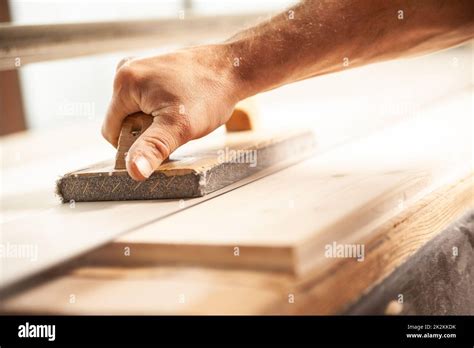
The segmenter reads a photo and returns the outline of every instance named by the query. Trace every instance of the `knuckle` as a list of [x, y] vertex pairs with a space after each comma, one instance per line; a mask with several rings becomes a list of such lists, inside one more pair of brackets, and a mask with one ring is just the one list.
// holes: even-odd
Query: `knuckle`
[[153, 76], [136, 64], [128, 63], [130, 64], [125, 65], [118, 70], [116, 74], [114, 83], [114, 87], [116, 91], [124, 91], [128, 90], [139, 91], [145, 91], [150, 90], [151, 83], [153, 80]]
[[189, 117], [182, 115], [168, 114], [162, 115], [155, 118], [153, 129], [150, 133], [145, 132], [140, 139], [140, 144], [135, 148], [139, 151], [147, 151], [149, 154], [162, 159], [167, 158], [176, 148], [192, 139], [192, 129]]
[[150, 151], [152, 155], [156, 158], [160, 158], [164, 159], [168, 157], [169, 156], [171, 152], [171, 148], [169, 142], [165, 140], [161, 140], [160, 138], [153, 136], [143, 136], [142, 140], [145, 145], [145, 148], [149, 150], [146, 151]]
[[125, 66], [121, 67], [117, 72], [115, 76], [114, 85], [115, 88], [119, 88], [125, 86], [129, 86], [135, 84], [135, 83], [137, 79], [137, 74], [136, 69], [132, 68], [129, 64]]

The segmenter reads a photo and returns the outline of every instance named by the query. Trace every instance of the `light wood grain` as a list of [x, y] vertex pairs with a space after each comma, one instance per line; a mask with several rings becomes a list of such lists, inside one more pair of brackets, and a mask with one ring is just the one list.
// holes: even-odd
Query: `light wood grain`
[[[289, 287], [289, 276], [273, 273], [265, 274], [253, 271], [186, 268], [171, 266], [138, 268], [104, 267], [84, 266], [28, 291], [0, 303], [0, 311], [4, 313], [90, 314], [137, 314], [141, 315], [164, 314], [220, 314], [224, 313], [243, 314], [257, 314], [266, 312], [275, 304], [287, 300]], [[69, 303], [72, 295], [76, 303]]]
[[[59, 313], [165, 313], [169, 314], [196, 313], [232, 314], [279, 313], [317, 314], [338, 312], [354, 301], [393, 270], [465, 210], [473, 206], [472, 151], [472, 122], [469, 110], [473, 92], [469, 91], [425, 109], [419, 116], [370, 137], [316, 157], [301, 164], [179, 213], [182, 218], [195, 210], [205, 215], [193, 222], [196, 233], [182, 234], [181, 228], [187, 220], [169, 217], [153, 224], [154, 230], [146, 228], [118, 240], [113, 247], [134, 238], [127, 246], [131, 247], [131, 256], [108, 258], [104, 249], [96, 251], [83, 260], [86, 265], [9, 299], [2, 309], [8, 312]], [[137, 238], [149, 238], [152, 231], [153, 245], [166, 248], [161, 231], [166, 231], [166, 240], [174, 242], [175, 252], [184, 252], [181, 260], [188, 264], [185, 238], [194, 238], [193, 248], [200, 248], [210, 268], [185, 265], [179, 266], [165, 265], [166, 257], [159, 259], [146, 254], [144, 259], [136, 258], [141, 246]], [[271, 261], [286, 272], [256, 271], [269, 264], [226, 263], [211, 253], [233, 246], [237, 238], [241, 238], [239, 244], [243, 246], [239, 257], [245, 257], [245, 246], [260, 247], [259, 254], [269, 248], [276, 253]], [[324, 258], [316, 248], [328, 241], [365, 244], [366, 249], [365, 260]], [[238, 194], [252, 188], [253, 202], [245, 201]], [[76, 295], [76, 306], [68, 303], [70, 294]], [[292, 185], [288, 185], [288, 174], [297, 175]], [[248, 270], [229, 269], [228, 266], [252, 268]], [[120, 268], [119, 264], [131, 266], [134, 258], [137, 263], [131, 267]], [[293, 199], [293, 208], [283, 204]], [[175, 258], [168, 260], [168, 264], [180, 262]], [[290, 295], [294, 296], [294, 304], [288, 301]], [[215, 244], [209, 243], [210, 236], [216, 240]], [[180, 302], [181, 294], [189, 301]], [[291, 257], [284, 256], [291, 249]], [[259, 214], [252, 215], [255, 208]]]
[[[472, 93], [466, 92], [451, 102], [435, 104], [416, 117], [367, 139], [341, 147], [285, 170], [254, 184], [229, 193], [217, 200], [209, 201], [179, 214], [142, 227], [135, 232], [122, 237], [95, 254], [97, 258], [136, 263], [173, 262], [187, 262], [193, 264], [214, 265], [281, 270], [302, 275], [327, 263], [325, 247], [335, 241], [339, 244], [356, 244], [374, 233], [376, 226], [396, 216], [445, 186], [467, 180], [472, 175], [472, 120], [467, 107]], [[132, 257], [123, 258], [123, 247], [130, 247], [133, 251]], [[469, 195], [457, 209], [466, 209], [471, 203]], [[239, 256], [234, 256], [235, 248], [239, 248]]]
[[363, 263], [352, 260], [332, 260], [324, 267], [299, 279], [284, 273], [168, 265], [131, 267], [93, 263], [80, 266], [32, 289], [15, 295], [0, 304], [0, 310], [5, 313], [28, 314], [203, 314], [337, 314], [359, 298], [362, 294], [376, 284], [427, 241], [442, 230], [448, 223], [457, 217], [467, 201], [472, 201], [473, 178], [454, 185], [443, 187], [439, 192], [435, 192], [389, 221], [378, 227], [371, 239], [366, 241], [368, 252]]
[[[466, 98], [452, 97], [452, 91], [469, 82], [470, 50], [466, 56], [462, 50], [451, 50], [433, 56], [412, 60], [402, 60], [326, 76], [289, 86], [266, 94], [260, 99], [265, 127], [272, 126], [283, 129], [289, 125], [287, 116], [291, 115], [291, 124], [304, 121], [305, 125], [312, 122], [319, 141], [320, 156], [330, 149], [395, 125], [422, 112], [439, 124], [439, 118], [433, 110], [443, 103], [450, 105], [440, 109], [446, 119], [444, 127], [448, 133], [438, 139], [451, 147], [451, 141], [459, 143], [467, 136], [472, 140], [472, 123], [467, 122], [464, 127], [455, 127], [459, 114], [471, 109], [471, 96]], [[46, 254], [60, 252], [83, 239], [95, 238], [121, 228], [117, 222], [121, 218], [131, 219], [131, 227], [136, 222], [147, 223], [148, 219], [169, 203], [156, 203], [124, 205], [112, 203], [102, 204], [76, 204], [77, 212], [99, 209], [96, 213], [89, 212], [73, 217], [71, 210], [58, 208], [59, 202], [54, 195], [54, 181], [61, 174], [114, 155], [115, 150], [100, 137], [100, 123], [83, 125], [72, 120], [70, 127], [38, 132], [30, 132], [0, 139], [0, 148], [2, 157], [1, 218], [3, 222], [18, 223], [25, 227], [24, 242], [39, 243]], [[408, 169], [418, 171], [417, 164], [441, 163], [445, 159], [446, 169], [452, 168], [451, 163], [463, 162], [464, 155], [450, 152], [437, 153], [423, 140], [431, 130], [429, 126], [398, 136], [397, 148], [388, 149], [378, 143], [370, 153], [386, 152], [386, 156], [381, 155], [364, 157], [355, 149], [349, 146], [344, 160], [337, 165], [326, 156], [327, 161], [334, 168], [326, 175], [328, 180], [334, 175], [341, 177], [350, 166], [355, 174], [363, 174], [376, 162], [392, 167], [394, 176], [399, 161], [406, 156]], [[81, 288], [82, 296], [93, 295], [106, 287], [113, 292], [113, 286], [96, 274], [97, 283]], [[44, 297], [43, 309], [61, 300], [54, 297], [59, 288], [46, 288], [50, 299]], [[300, 207], [290, 191], [288, 197], [278, 194], [274, 203], [286, 205], [291, 198], [297, 211]], [[38, 298], [31, 302], [25, 293], [23, 309], [34, 311]], [[412, 148], [405, 138], [420, 135], [421, 142]], [[328, 291], [316, 292], [312, 299], [324, 303]], [[223, 296], [227, 302], [239, 301], [240, 297], [234, 297], [230, 288]], [[108, 305], [119, 307], [128, 298], [119, 296]], [[101, 312], [100, 304], [107, 300], [107, 294], [99, 295], [96, 312]], [[243, 219], [232, 223], [241, 226], [242, 232], [251, 223]], [[213, 283], [218, 281], [199, 268], [196, 272], [204, 272], [203, 279]], [[273, 227], [261, 224], [260, 217], [252, 223], [262, 230]], [[128, 293], [131, 299], [140, 296], [140, 287]], [[288, 188], [276, 183], [271, 195]], [[312, 287], [311, 278], [301, 286], [308, 292]], [[307, 195], [313, 194], [312, 181], [307, 181]], [[325, 210], [311, 211], [310, 217], [317, 217]], [[212, 301], [203, 301], [209, 311], [213, 310]], [[200, 142], [191, 142], [188, 147], [195, 148], [200, 146]], [[360, 293], [358, 284], [352, 293], [356, 298]], [[459, 67], [451, 66], [455, 56], [459, 61]], [[431, 105], [432, 111], [425, 113], [423, 105]], [[390, 259], [381, 258], [378, 262], [385, 263], [390, 266]], [[231, 277], [238, 274], [245, 278], [248, 273], [229, 273]], [[130, 273], [123, 272], [124, 286]], [[249, 195], [257, 194], [259, 185], [255, 187]], [[351, 285], [352, 279], [346, 278], [344, 284]], [[472, 143], [462, 149], [470, 152]], [[29, 263], [24, 263], [26, 268], [37, 267]], [[335, 296], [330, 301], [333, 305], [338, 300]], [[315, 166], [308, 175], [318, 172]], [[185, 200], [185, 207], [193, 203]], [[161, 309], [157, 306], [153, 309], [158, 313]], [[179, 206], [179, 200], [170, 203]], [[159, 278], [158, 284], [167, 278]], [[341, 285], [331, 282], [335, 288]], [[181, 280], [182, 272], [176, 278]], [[79, 305], [73, 310], [80, 311]], [[289, 220], [296, 215], [288, 215]], [[321, 180], [323, 186], [327, 180]], [[241, 204], [238, 209], [246, 206]], [[132, 305], [128, 309], [133, 311]]]
[[371, 234], [360, 241], [365, 245], [366, 253], [364, 262], [358, 262], [352, 259], [341, 259], [328, 261], [323, 267], [316, 268], [299, 281], [297, 287], [300, 300], [296, 306], [281, 308], [286, 314], [304, 313], [333, 314], [341, 312], [389, 275], [396, 268], [402, 264], [425, 244], [437, 235], [452, 222], [461, 217], [464, 212], [474, 208], [474, 178], [471, 176], [454, 184], [448, 184], [431, 193], [397, 215], [377, 226], [372, 226], [365, 231]]

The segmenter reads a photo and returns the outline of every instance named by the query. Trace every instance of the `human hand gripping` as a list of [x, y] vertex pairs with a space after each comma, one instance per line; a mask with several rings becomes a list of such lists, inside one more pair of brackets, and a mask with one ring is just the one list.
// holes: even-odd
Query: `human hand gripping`
[[153, 123], [134, 143], [129, 150], [126, 159], [126, 167], [129, 174], [134, 180], [146, 180], [175, 149], [189, 141], [204, 136], [226, 122], [230, 117], [236, 103], [241, 99], [238, 79], [225, 46], [213, 45], [182, 50], [169, 54], [143, 59], [124, 60], [118, 66], [114, 83], [112, 99], [102, 129], [102, 134], [112, 145], [117, 146], [122, 122], [127, 116], [140, 111], [154, 116]]

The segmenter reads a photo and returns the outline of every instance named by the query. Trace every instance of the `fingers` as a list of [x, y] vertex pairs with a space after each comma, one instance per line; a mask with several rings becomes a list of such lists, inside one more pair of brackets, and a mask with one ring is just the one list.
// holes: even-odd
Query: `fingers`
[[129, 150], [126, 159], [126, 167], [129, 174], [134, 180], [142, 181], [149, 177], [174, 150], [191, 139], [189, 123], [185, 115], [174, 114], [178, 116], [170, 115], [160, 115], [154, 118], [154, 122], [134, 143]]
[[122, 123], [125, 117], [136, 112], [141, 111], [139, 106], [136, 102], [136, 83], [135, 85], [136, 78], [134, 70], [129, 67], [127, 63], [130, 60], [122, 60], [119, 64], [114, 83], [114, 89], [112, 99], [109, 105], [102, 128], [102, 134], [106, 140], [110, 142], [113, 146], [117, 147], [118, 140]]

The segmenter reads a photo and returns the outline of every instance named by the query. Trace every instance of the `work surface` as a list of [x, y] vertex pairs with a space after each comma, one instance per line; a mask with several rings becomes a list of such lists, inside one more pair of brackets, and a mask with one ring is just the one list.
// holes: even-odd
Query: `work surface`
[[[87, 254], [65, 269], [55, 271], [32, 286], [10, 296], [2, 305], [5, 312], [54, 313], [338, 313], [403, 263], [424, 244], [473, 205], [472, 91], [470, 87], [433, 101], [413, 114], [372, 131], [370, 135], [352, 132], [350, 137], [329, 143], [321, 132], [315, 134], [321, 142], [320, 150], [310, 159], [231, 190], [203, 198], [146, 202], [103, 202], [60, 205], [53, 196], [45, 200], [47, 187], [34, 184], [51, 180], [54, 172], [67, 171], [107, 157], [110, 153], [89, 137], [89, 130], [83, 129], [85, 147], [73, 141], [74, 133], [63, 131], [46, 135], [24, 135], [4, 141], [3, 183], [15, 183], [16, 187], [5, 187], [2, 196], [2, 243], [31, 244], [38, 246], [38, 262], [27, 259], [2, 259], [2, 281], [13, 282], [20, 271], [30, 269], [29, 275], [49, 266], [48, 259], [59, 255], [65, 259], [79, 251], [74, 246], [92, 240], [105, 245]], [[28, 144], [41, 143], [50, 149], [50, 158], [42, 162], [27, 150]], [[349, 257], [338, 257], [337, 245], [364, 246], [363, 253]], [[44, 140], [52, 137], [66, 146], [60, 148]], [[25, 156], [18, 162], [15, 153]]]

